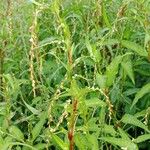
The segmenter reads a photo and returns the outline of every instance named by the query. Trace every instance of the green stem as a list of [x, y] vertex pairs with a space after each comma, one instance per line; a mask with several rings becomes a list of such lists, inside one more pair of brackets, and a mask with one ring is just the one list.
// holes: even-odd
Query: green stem
[[0, 97], [1, 102], [3, 99], [2, 93], [3, 91], [3, 84], [2, 80], [3, 68], [3, 58], [4, 58], [3, 54], [3, 50], [1, 48], [0, 51], [0, 94], [1, 92]]

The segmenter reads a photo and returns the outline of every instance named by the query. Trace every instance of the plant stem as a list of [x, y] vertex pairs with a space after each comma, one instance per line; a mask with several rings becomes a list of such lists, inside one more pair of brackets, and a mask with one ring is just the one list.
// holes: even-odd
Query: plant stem
[[76, 121], [77, 113], [77, 109], [78, 101], [76, 99], [73, 101], [72, 108], [72, 112], [70, 122], [69, 128], [68, 137], [70, 144], [70, 150], [73, 150], [74, 148], [74, 134]]
[[[1, 93], [2, 93], [3, 89], [2, 75], [3, 73], [3, 60], [4, 56], [3, 55], [4, 53], [2, 49], [0, 49], [0, 89]], [[2, 102], [3, 98], [2, 94], [1, 94], [0, 95], [0, 99]]]

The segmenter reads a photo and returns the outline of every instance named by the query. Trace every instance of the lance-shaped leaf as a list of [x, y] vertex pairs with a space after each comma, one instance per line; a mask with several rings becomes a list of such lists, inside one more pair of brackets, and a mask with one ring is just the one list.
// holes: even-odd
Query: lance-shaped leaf
[[66, 143], [60, 138], [56, 135], [52, 133], [51, 135], [52, 137], [53, 142], [57, 144], [62, 150], [69, 150], [69, 147], [67, 143]]
[[150, 132], [147, 126], [144, 124], [134, 116], [129, 114], [125, 114], [121, 120], [123, 123], [127, 124], [131, 124], [135, 126], [139, 127], [150, 133]]
[[16, 126], [11, 126], [9, 129], [9, 131], [16, 139], [20, 141], [20, 140], [23, 141], [24, 140], [24, 136], [21, 130]]
[[39, 135], [42, 129], [44, 124], [47, 117], [47, 113], [45, 112], [43, 112], [40, 118], [40, 120], [34, 127], [31, 133], [32, 133], [32, 137], [31, 141], [33, 142]]
[[136, 93], [138, 94], [136, 94], [130, 109], [132, 109], [134, 105], [138, 102], [138, 100], [142, 98], [145, 94], [150, 93], [150, 83], [149, 83], [145, 85]]
[[139, 143], [143, 142], [147, 140], [150, 140], [150, 134], [146, 134], [139, 136], [135, 139], [133, 140], [135, 143]]
[[122, 41], [121, 42], [122, 46], [126, 47], [126, 48], [131, 50], [135, 52], [140, 56], [148, 57], [148, 53], [147, 52], [143, 47], [136, 43], [124, 40]]
[[106, 84], [108, 87], [112, 85], [115, 79], [118, 72], [118, 67], [122, 59], [122, 56], [118, 56], [116, 57], [115, 57], [111, 63], [110, 63], [106, 69], [106, 78], [107, 76]]
[[127, 140], [131, 141], [131, 140], [128, 135], [123, 129], [119, 128], [118, 129], [119, 133], [122, 138]]
[[127, 60], [129, 61], [123, 62], [121, 64], [125, 72], [129, 77], [133, 83], [134, 85], [135, 83], [134, 78], [134, 74], [131, 60]]
[[104, 75], [102, 75], [98, 73], [96, 75], [96, 82], [100, 88], [106, 88], [106, 76]]
[[116, 145], [123, 149], [123, 148], [129, 150], [138, 150], [138, 148], [136, 144], [135, 144], [131, 141], [120, 138], [110, 137], [102, 137], [101, 139], [105, 141], [114, 145]]

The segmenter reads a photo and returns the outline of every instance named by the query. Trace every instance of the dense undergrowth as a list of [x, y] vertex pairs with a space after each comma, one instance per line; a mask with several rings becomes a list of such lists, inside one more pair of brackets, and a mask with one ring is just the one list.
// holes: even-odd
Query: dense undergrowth
[[1, 0], [0, 3], [0, 150], [74, 150], [118, 150], [122, 149], [127, 150], [150, 150], [150, 123], [149, 119], [150, 113], [150, 0], [36, 0]]

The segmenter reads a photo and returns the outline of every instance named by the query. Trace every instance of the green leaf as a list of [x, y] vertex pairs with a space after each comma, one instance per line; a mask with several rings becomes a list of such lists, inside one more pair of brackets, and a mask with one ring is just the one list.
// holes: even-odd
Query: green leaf
[[14, 140], [13, 137], [9, 136], [7, 136], [4, 140], [4, 146], [3, 144], [1, 148], [0, 146], [1, 150], [8, 150], [9, 147], [13, 140]]
[[86, 106], [89, 107], [94, 107], [98, 106], [105, 107], [106, 105], [106, 103], [104, 101], [100, 100], [99, 99], [95, 97], [96, 98], [92, 98], [85, 101]]
[[30, 0], [32, 3], [38, 6], [42, 6], [43, 5], [38, 2], [34, 0]]
[[101, 55], [99, 51], [97, 50], [95, 45], [90, 43], [89, 39], [87, 37], [85, 41], [86, 46], [91, 58], [96, 62], [98, 63], [101, 59]]
[[20, 129], [16, 126], [11, 126], [9, 129], [9, 131], [16, 139], [20, 141], [20, 140], [23, 141], [24, 139], [24, 135]]
[[51, 37], [47, 38], [39, 42], [39, 47], [47, 46], [47, 45], [55, 43], [60, 44], [61, 44], [61, 41], [59, 40], [55, 37]]
[[87, 49], [89, 53], [92, 58], [94, 57], [92, 45], [91, 46], [90, 42], [88, 38], [86, 38], [85, 42]]
[[138, 143], [145, 142], [143, 141], [150, 140], [150, 134], [143, 134], [145, 135], [138, 136], [135, 140], [134, 138], [133, 142]]
[[46, 112], [42, 112], [44, 113], [40, 116], [40, 120], [35, 126], [31, 132], [32, 136], [31, 142], [32, 140], [32, 142], [37, 138], [41, 131], [45, 122], [46, 118], [47, 117]]
[[80, 88], [77, 83], [76, 80], [73, 79], [71, 83], [71, 87], [68, 91], [69, 94], [73, 96], [71, 97], [73, 97], [79, 100], [79, 101], [83, 99], [84, 96], [85, 98], [85, 96], [89, 91], [89, 89], [87, 88]]
[[106, 71], [106, 76], [107, 78], [106, 83], [108, 87], [112, 85], [115, 79], [118, 72], [118, 67], [122, 59], [122, 56], [118, 56], [116, 57], [115, 57], [111, 63], [107, 66]]
[[122, 46], [126, 47], [126, 48], [130, 49], [138, 54], [139, 56], [148, 57], [148, 54], [146, 50], [141, 46], [136, 43], [124, 40], [122, 41], [121, 42]]
[[145, 41], [144, 44], [146, 48], [146, 44], [147, 46], [150, 41], [150, 34], [146, 33], [145, 36]]
[[105, 124], [103, 128], [103, 132], [109, 134], [114, 135], [114, 137], [117, 133], [112, 125], [109, 125]]
[[106, 39], [106, 40], [102, 42], [103, 47], [105, 45], [112, 45], [119, 44], [119, 40], [117, 39]]
[[98, 73], [96, 75], [96, 82], [100, 88], [105, 88], [106, 86], [106, 76], [104, 75], [102, 75]]
[[100, 52], [97, 48], [96, 50], [96, 46], [94, 46], [93, 51], [94, 56], [96, 64], [97, 63], [99, 63], [102, 57]]
[[63, 150], [69, 150], [68, 144], [67, 144], [61, 139], [56, 135], [52, 133], [51, 136], [52, 136], [52, 140]]
[[111, 26], [108, 16], [106, 11], [104, 2], [102, 2], [102, 12], [103, 16], [102, 14], [103, 18], [103, 22], [107, 25], [106, 26], [110, 28]]
[[99, 150], [98, 143], [98, 141], [96, 135], [92, 134], [87, 134], [86, 136], [88, 143], [89, 141], [90, 149], [93, 150]]
[[125, 114], [122, 118], [121, 121], [124, 123], [128, 124], [132, 124], [133, 125], [141, 128], [148, 132], [150, 132], [147, 126], [146, 126], [139, 120], [134, 116], [129, 114]]
[[79, 133], [75, 134], [75, 145], [79, 148], [77, 149], [83, 150], [87, 149], [88, 145], [89, 145], [91, 144], [87, 143], [87, 139], [86, 139], [85, 135], [81, 134], [82, 133]]
[[121, 64], [125, 72], [129, 77], [133, 83], [134, 85], [135, 83], [134, 78], [134, 74], [132, 65], [131, 60], [127, 60], [126, 62], [122, 62]]
[[[94, 60], [90, 57], [85, 57], [83, 60], [85, 64], [85, 65], [90, 66], [94, 66], [95, 64]], [[79, 57], [78, 61], [79, 59], [80, 59]], [[83, 57], [82, 56], [82, 58], [83, 58]], [[76, 58], [76, 60], [77, 60], [77, 59]], [[81, 61], [79, 61], [79, 62], [80, 62]]]
[[110, 137], [102, 137], [101, 139], [105, 141], [114, 145], [116, 145], [120, 147], [120, 148], [124, 148], [125, 149], [126, 148], [128, 150], [138, 150], [138, 149], [137, 145], [132, 142], [131, 141], [120, 138]]
[[44, 150], [47, 146], [47, 144], [41, 143], [34, 145], [34, 149], [35, 148], [38, 150]]
[[[32, 146], [28, 144], [19, 142], [11, 142], [9, 143], [8, 144], [9, 148], [15, 146], [19, 146], [20, 145], [24, 147], [21, 149], [26, 150], [30, 150], [28, 149], [33, 150], [38, 150], [36, 149]], [[3, 150], [4, 150], [4, 149], [3, 148]], [[8, 149], [7, 148], [7, 150], [8, 150]]]
[[1, 135], [0, 136], [0, 148], [4, 145], [4, 141]]
[[6, 136], [6, 138], [4, 140], [5, 143], [9, 143], [13, 142], [14, 138], [11, 136]]
[[131, 140], [128, 135], [123, 129], [119, 128], [118, 129], [118, 130], [120, 134], [120, 135], [123, 139], [131, 141]]
[[86, 132], [87, 130], [90, 131], [99, 131], [99, 128], [97, 122], [96, 124], [97, 119], [96, 118], [92, 118], [89, 120], [88, 121], [84, 128]]
[[140, 92], [139, 90], [135, 96], [134, 100], [133, 101], [130, 109], [132, 109], [134, 105], [138, 102], [138, 100], [144, 96], [145, 94], [150, 93], [150, 83], [149, 83], [145, 85], [140, 89]]
[[140, 90], [137, 88], [129, 88], [131, 89], [127, 89], [123, 94], [126, 96], [129, 96], [134, 94], [138, 92]]
[[133, 115], [137, 118], [140, 117], [144, 117], [147, 112], [147, 109], [143, 109], [145, 110], [140, 111]]
[[4, 146], [3, 144], [1, 148], [0, 146], [1, 150], [8, 150], [10, 143], [5, 142]]
[[16, 150], [22, 150], [21, 147], [22, 146], [16, 146]]
[[41, 112], [37, 110], [33, 107], [28, 104], [22, 99], [25, 105], [33, 114], [37, 115]]

